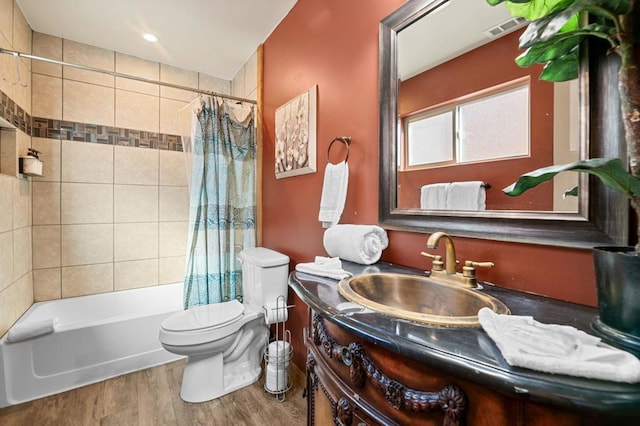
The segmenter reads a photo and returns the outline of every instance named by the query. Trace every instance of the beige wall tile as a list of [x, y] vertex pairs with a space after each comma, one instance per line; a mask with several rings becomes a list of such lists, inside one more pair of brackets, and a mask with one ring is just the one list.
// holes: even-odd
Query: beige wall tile
[[61, 195], [59, 182], [32, 182], [32, 193], [33, 225], [49, 225], [61, 223], [60, 208], [60, 199]]
[[159, 195], [159, 220], [167, 222], [176, 221], [189, 221], [189, 192], [187, 187], [182, 187], [160, 186]]
[[163, 150], [159, 152], [160, 170], [160, 185], [167, 186], [187, 186], [187, 174], [185, 153], [183, 152], [167, 151]]
[[51, 268], [49, 269], [41, 269], [33, 271], [33, 278], [34, 298], [36, 302], [60, 299], [61, 297], [61, 268]]
[[[35, 56], [39, 56], [60, 61], [63, 59], [62, 50], [62, 39], [54, 36], [34, 31], [32, 40], [33, 46], [33, 53]], [[34, 60], [32, 63], [32, 72], [62, 78], [62, 66], [57, 64]]]
[[46, 225], [44, 226], [33, 226], [32, 231], [33, 269], [53, 268], [61, 266], [61, 227], [58, 225]]
[[154, 259], [123, 262], [116, 262], [114, 265], [114, 288], [116, 291], [144, 287], [154, 286], [158, 284], [158, 258]]
[[[144, 59], [116, 52], [116, 72], [146, 79], [146, 80], [159, 81], [160, 63], [154, 62]], [[159, 85], [124, 78], [116, 77], [116, 88], [150, 95], [159, 96]]]
[[24, 132], [20, 130], [16, 130], [16, 134], [17, 152], [18, 156], [26, 156], [28, 150], [31, 146], [31, 136]]
[[144, 130], [154, 132], [159, 132], [159, 119], [160, 115], [159, 110], [159, 97], [122, 90], [116, 90], [116, 110], [115, 115], [116, 119], [115, 126], [130, 129]]
[[[198, 73], [194, 71], [191, 71], [164, 64], [160, 64], [160, 81], [164, 82], [192, 88], [198, 88]], [[197, 96], [191, 91], [162, 86], [160, 88], [160, 97], [169, 98], [177, 100], [188, 102], [192, 100]]]
[[10, 42], [13, 38], [13, 12], [14, 0], [0, 0], [0, 33]]
[[164, 98], [160, 98], [160, 132], [163, 133], [178, 135], [182, 135], [189, 131], [190, 123], [183, 123], [183, 120], [189, 121], [189, 111], [192, 109], [187, 106], [187, 102]]
[[8, 288], [4, 290], [0, 290], [0, 338], [6, 333], [17, 317], [14, 313], [14, 308], [11, 302], [10, 296], [12, 291]]
[[183, 282], [184, 280], [186, 268], [186, 256], [177, 256], [175, 257], [164, 257], [159, 259], [159, 284], [167, 284], [179, 282]]
[[[63, 39], [63, 61], [113, 72], [115, 69], [115, 52], [66, 39]], [[104, 86], [114, 87], [114, 77], [110, 75], [68, 67], [64, 67], [63, 72], [64, 78]]]
[[43, 161], [43, 176], [39, 177], [35, 176], [31, 178], [34, 181], [55, 181], [59, 182], [61, 178], [61, 170], [60, 166], [61, 158], [61, 140], [49, 139], [33, 137], [32, 140], [32, 147], [40, 152], [40, 157]]
[[115, 146], [115, 178], [114, 180], [116, 184], [130, 184], [157, 185], [159, 180], [158, 176], [159, 162], [159, 151], [155, 149], [141, 148], [123, 147]]
[[113, 262], [113, 249], [114, 245], [113, 241], [113, 224], [85, 224], [83, 225], [63, 225], [61, 236], [61, 252], [62, 266], [71, 266], [98, 263]]
[[209, 74], [200, 73], [198, 74], [199, 84], [198, 88], [202, 90], [212, 91], [213, 92], [223, 94], [231, 94], [231, 81], [208, 75]]
[[13, 180], [13, 228], [16, 229], [31, 225], [32, 221], [31, 202], [31, 182], [26, 179], [19, 178]]
[[66, 183], [61, 183], [61, 224], [68, 224], [97, 223], [113, 223], [113, 185], [108, 184]]
[[[13, 56], [1, 54], [0, 57], [0, 75], [5, 78], [0, 78], [0, 88], [6, 95], [12, 99], [14, 98], [14, 86], [11, 85], [13, 76], [15, 75], [15, 60]], [[4, 34], [0, 34], [0, 47], [11, 50], [13, 50], [9, 39], [5, 38]], [[4, 13], [0, 13], [0, 17], [2, 17]]]
[[64, 79], [63, 84], [63, 119], [65, 120], [110, 126], [114, 126], [115, 118], [114, 119], [115, 91], [112, 87], [107, 87]]
[[114, 220], [116, 223], [129, 222], [150, 222], [158, 220], [158, 208], [159, 198], [157, 186], [141, 185], [114, 185]]
[[32, 39], [32, 31], [19, 7], [15, 6], [13, 10], [13, 49], [25, 53], [31, 53]]
[[0, 291], [1, 291], [7, 288], [13, 283], [14, 279], [13, 266], [14, 262], [13, 257], [14, 252], [13, 249], [13, 231], [9, 231], [0, 233]]
[[0, 175], [0, 233], [12, 230], [13, 228], [13, 180], [16, 178], [4, 175]]
[[158, 222], [150, 223], [119, 223], [114, 225], [115, 231], [115, 241], [114, 258], [116, 262], [156, 258], [158, 257]]
[[34, 300], [33, 291], [33, 286], [32, 273], [30, 272], [24, 275], [11, 286], [13, 290], [13, 295], [12, 297], [16, 316], [16, 320], [20, 316], [32, 305]]
[[62, 120], [62, 79], [54, 77], [38, 74], [33, 74], [32, 82], [34, 95], [32, 106], [32, 112], [33, 116], [37, 117], [54, 119], [58, 120]]
[[113, 291], [113, 263], [107, 263], [105, 264], [96, 264], [68, 267], [63, 267], [61, 272], [62, 280], [62, 298], [102, 293]]
[[13, 234], [14, 236], [13, 241], [14, 263], [14, 281], [19, 279], [32, 270], [32, 227], [25, 227], [14, 230]]
[[17, 130], [5, 128], [0, 128], [0, 139], [2, 142], [0, 145], [0, 172], [5, 175], [12, 176], [18, 176], [18, 163], [17, 156], [18, 158], [17, 135]]
[[28, 113], [31, 114], [31, 96], [32, 90], [30, 61], [23, 58], [21, 58], [17, 61], [19, 68], [19, 77], [16, 73], [14, 61], [13, 70], [11, 74], [13, 76], [12, 83], [19, 83], [14, 85], [11, 97], [14, 101]]
[[114, 147], [110, 145], [80, 142], [62, 141], [61, 173], [62, 181], [67, 182], [102, 183], [113, 183]]
[[186, 252], [188, 233], [188, 222], [160, 222], [159, 227], [159, 257], [165, 257], [184, 256]]
[[245, 69], [243, 66], [234, 77], [231, 84], [232, 90], [232, 95], [239, 97], [245, 97]]

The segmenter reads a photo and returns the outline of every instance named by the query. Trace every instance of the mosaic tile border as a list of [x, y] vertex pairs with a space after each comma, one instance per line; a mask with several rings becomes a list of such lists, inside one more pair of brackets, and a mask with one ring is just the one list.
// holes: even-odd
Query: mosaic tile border
[[32, 133], [32, 117], [27, 113], [16, 103], [8, 96], [4, 92], [0, 90], [0, 116], [10, 123], [29, 135]]
[[172, 151], [183, 151], [181, 136], [154, 132], [75, 122], [33, 117], [33, 137], [56, 139], [123, 146], [138, 147]]
[[32, 117], [28, 114], [0, 89], [0, 116], [30, 136], [35, 137], [84, 142], [155, 149], [173, 151], [183, 151], [181, 136], [162, 133], [77, 122], [50, 119], [38, 117]]

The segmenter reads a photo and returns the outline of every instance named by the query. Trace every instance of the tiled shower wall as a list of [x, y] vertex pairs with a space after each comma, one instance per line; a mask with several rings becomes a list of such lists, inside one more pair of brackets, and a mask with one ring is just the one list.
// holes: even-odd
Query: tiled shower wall
[[[179, 112], [197, 96], [192, 92], [35, 61], [25, 61], [21, 76], [29, 80], [29, 97], [4, 84], [0, 88], [34, 117], [32, 146], [39, 151], [44, 162], [44, 176], [26, 180], [0, 175], [0, 266], [0, 336], [32, 302], [181, 281], [184, 273], [188, 203], [185, 161], [177, 136], [183, 132]], [[5, 33], [5, 22], [0, 22], [4, 37], [2, 46], [37, 55], [175, 84], [256, 99], [257, 62], [255, 54], [231, 82], [206, 75], [31, 31], [14, 1], [0, 0], [1, 21], [7, 7], [21, 16], [11, 19], [11, 28], [23, 23], [26, 43], [11, 44]], [[7, 55], [0, 55], [3, 76], [8, 74]], [[11, 249], [11, 255], [3, 254], [6, 247]], [[5, 267], [10, 261], [12, 273]], [[10, 198], [4, 188], [10, 188]], [[22, 244], [32, 238], [32, 244]]]
[[[8, 328], [33, 302], [31, 239], [32, 230], [31, 223], [31, 181], [11, 175], [0, 175], [0, 337]], [[17, 109], [16, 105], [24, 112], [31, 114], [31, 61], [0, 54], [0, 89], [6, 96], [7, 102], [5, 106], [11, 103], [11, 109]], [[15, 5], [13, 0], [0, 0], [0, 46], [7, 49], [31, 52], [31, 31], [19, 8]], [[22, 129], [3, 134], [4, 143], [16, 143], [23, 149], [29, 146], [31, 139]], [[20, 82], [17, 77], [16, 64], [19, 70]]]

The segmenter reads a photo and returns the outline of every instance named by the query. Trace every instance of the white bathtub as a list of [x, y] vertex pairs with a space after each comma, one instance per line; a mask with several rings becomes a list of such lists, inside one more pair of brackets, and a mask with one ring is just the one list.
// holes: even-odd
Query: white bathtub
[[57, 318], [59, 324], [55, 332], [19, 342], [8, 343], [6, 334], [0, 341], [0, 408], [39, 398], [107, 379], [113, 377], [180, 359], [181, 358], [162, 349], [158, 339], [160, 323], [171, 314], [182, 309], [182, 283], [36, 303], [29, 308], [17, 323]]

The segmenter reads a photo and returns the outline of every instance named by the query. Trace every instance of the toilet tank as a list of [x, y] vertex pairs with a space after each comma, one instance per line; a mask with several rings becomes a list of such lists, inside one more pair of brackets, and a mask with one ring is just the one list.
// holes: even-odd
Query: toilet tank
[[252, 248], [247, 248], [241, 251], [238, 258], [242, 266], [243, 280], [243, 299], [245, 304], [248, 304], [257, 309], [261, 309], [266, 303], [276, 303], [278, 297], [283, 296], [285, 304], [287, 302], [289, 263], [289, 257], [276, 251], [262, 247], [254, 247]]

